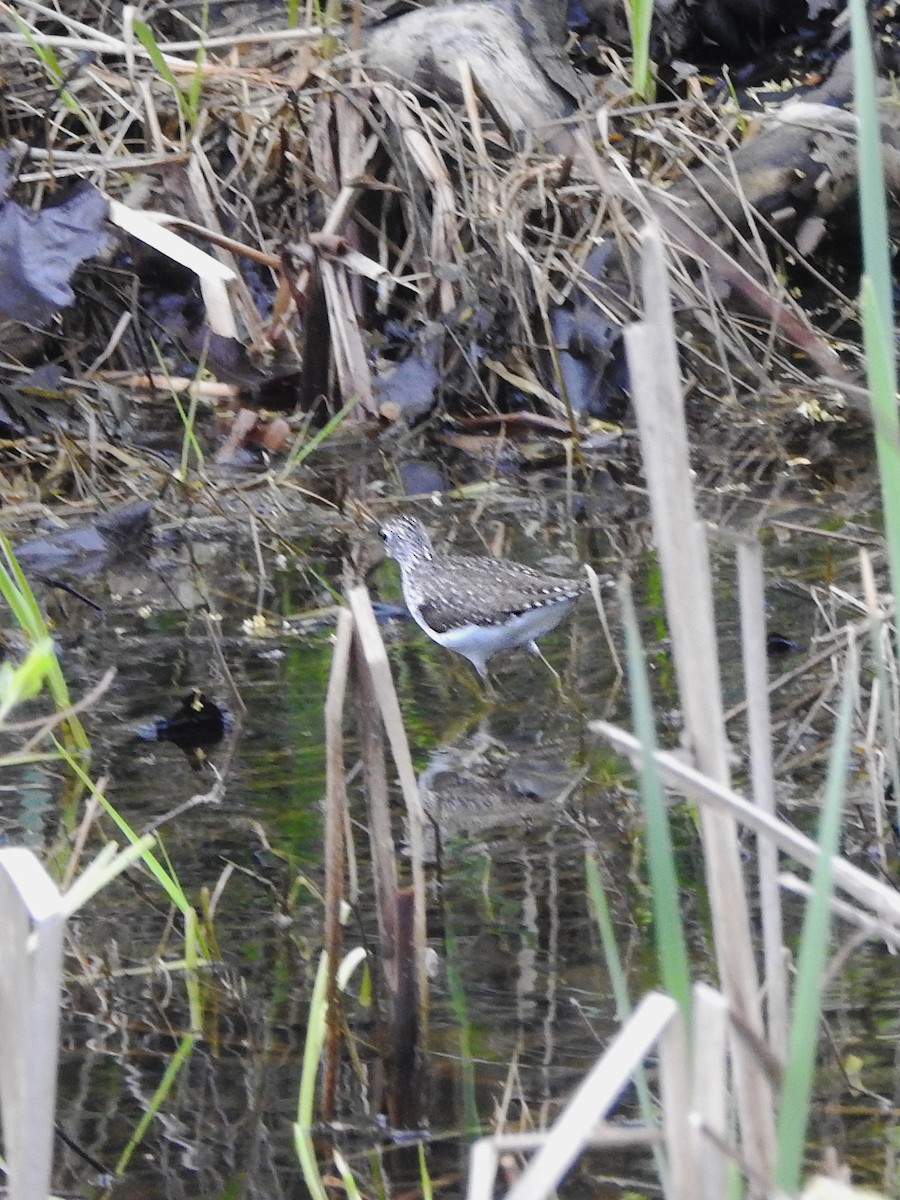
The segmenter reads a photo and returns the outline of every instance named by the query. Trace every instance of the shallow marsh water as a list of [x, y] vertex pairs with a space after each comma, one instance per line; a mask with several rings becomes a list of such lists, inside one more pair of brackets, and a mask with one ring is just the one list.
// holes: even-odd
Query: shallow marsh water
[[[339, 592], [347, 527], [278, 524], [278, 539], [298, 550], [298, 559], [279, 560], [267, 535], [261, 561], [247, 520], [187, 510], [183, 521], [159, 520], [155, 537], [78, 584], [106, 609], [103, 617], [52, 591], [43, 598], [59, 619], [61, 660], [76, 695], [114, 664], [117, 679], [88, 716], [96, 774], [108, 776], [107, 795], [138, 831], [158, 822], [167, 853], [192, 900], [211, 894], [220, 960], [203, 976], [207, 1024], [114, 1190], [118, 1195], [305, 1195], [292, 1141], [307, 1005], [321, 938], [323, 748], [322, 711], [332, 648], [327, 584]], [[429, 1036], [428, 1164], [440, 1195], [461, 1195], [471, 1131], [490, 1129], [508, 1086], [506, 1124], [549, 1121], [616, 1028], [617, 1018], [584, 883], [584, 849], [598, 853], [635, 996], [655, 981], [636, 803], [629, 769], [585, 732], [586, 720], [599, 715], [628, 725], [628, 703], [588, 600], [569, 622], [544, 641], [545, 652], [564, 678], [564, 703], [543, 666], [522, 652], [498, 661], [498, 703], [486, 708], [468, 665], [426, 640], [410, 623], [391, 622], [385, 633], [416, 766], [439, 830], [429, 902], [429, 936], [438, 956]], [[146, 1111], [188, 1023], [183, 980], [158, 964], [181, 955], [165, 899], [145, 876], [134, 873], [105, 892], [73, 925], [58, 1113], [63, 1131], [110, 1169]], [[897, 966], [877, 945], [858, 952], [828, 1001], [835, 1059], [823, 1069], [816, 1129], [850, 1160], [860, 1181], [893, 1182]], [[237, 714], [236, 724], [209, 757], [228, 774], [223, 800], [163, 818], [213, 785], [208, 766], [197, 772], [177, 746], [138, 740], [134, 731], [154, 715], [168, 715], [194, 685]], [[771, 626], [806, 648], [824, 628], [824, 617], [798, 585], [842, 575], [856, 551], [824, 541], [813, 554], [786, 534], [771, 549]], [[342, 1129], [319, 1145], [338, 1144], [361, 1180], [372, 1186], [373, 1147], [392, 1186], [417, 1187], [416, 1154], [380, 1129], [365, 1091], [348, 1071], [341, 1090]], [[3, 815], [8, 837], [45, 849], [81, 815], [61, 809], [58, 773], [33, 771]], [[554, 565], [586, 555], [583, 531], [567, 541], [563, 506], [551, 505], [563, 535], [550, 536], [540, 518], [516, 534], [536, 497], [519, 495], [485, 522], [505, 521], [510, 556]], [[665, 740], [678, 723], [652, 555], [632, 561]], [[691, 814], [677, 810], [674, 820], [693, 949], [702, 974], [708, 938], [701, 864]], [[587, 1159], [572, 1182], [573, 1194], [653, 1188], [650, 1162], [631, 1152]], [[717, 550], [726, 691], [740, 696], [732, 575], [728, 554]], [[375, 936], [363, 837], [358, 837], [360, 900], [346, 934], [347, 947]], [[59, 1193], [99, 1186], [99, 1173], [60, 1144], [54, 1183]], [[811, 825], [821, 762], [784, 789], [798, 824]], [[441, 536], [473, 514], [471, 504], [417, 509]], [[350, 997], [346, 1011], [367, 1070], [371, 1013]], [[372, 591], [391, 601], [399, 594], [393, 563], [370, 569]], [[790, 702], [817, 682], [810, 671], [778, 701], [790, 732]], [[852, 841], [865, 850], [865, 819], [850, 815]], [[820, 735], [813, 727], [799, 738], [798, 751], [814, 749]], [[481, 549], [472, 533], [458, 531], [460, 548]], [[350, 720], [346, 763], [356, 761]], [[268, 530], [264, 503], [251, 519]], [[260, 597], [269, 621], [253, 623]], [[354, 816], [363, 820], [360, 794], [353, 790]], [[613, 552], [597, 568], [615, 573]], [[232, 688], [248, 707], [239, 715]], [[850, 1078], [871, 1091], [853, 1093]]]

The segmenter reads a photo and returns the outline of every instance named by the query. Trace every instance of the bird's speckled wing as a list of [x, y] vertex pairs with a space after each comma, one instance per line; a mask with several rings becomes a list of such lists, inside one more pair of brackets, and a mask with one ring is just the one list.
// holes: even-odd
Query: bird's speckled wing
[[419, 580], [418, 595], [421, 617], [436, 633], [444, 633], [463, 624], [479, 624], [487, 626], [500, 623], [506, 618], [555, 602], [575, 601], [587, 586], [580, 581], [544, 575], [523, 564], [503, 560], [500, 579], [490, 573], [490, 559], [453, 556], [452, 570], [445, 572], [440, 563], [435, 563], [425, 579]]

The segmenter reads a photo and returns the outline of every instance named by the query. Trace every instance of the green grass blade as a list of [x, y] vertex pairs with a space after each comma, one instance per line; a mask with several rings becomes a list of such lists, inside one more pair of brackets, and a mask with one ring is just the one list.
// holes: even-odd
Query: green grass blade
[[36, 642], [49, 635], [41, 610], [5, 534], [0, 529], [0, 549], [3, 553], [4, 563], [0, 565], [0, 591], [9, 606], [18, 625], [27, 634], [32, 642]]
[[859, 126], [858, 149], [858, 181], [864, 267], [861, 295], [864, 346], [873, 417], [893, 594], [900, 597], [900, 420], [897, 408], [897, 372], [895, 347], [891, 255], [873, 55], [866, 8], [863, 0], [850, 0], [856, 112]]
[[653, 757], [657, 747], [651, 696], [636, 616], [629, 586], [624, 582], [619, 590], [625, 631], [629, 682], [634, 730], [642, 745], [641, 790], [645, 817], [647, 854], [657, 955], [663, 987], [679, 1004], [690, 1028], [691, 986], [690, 968], [682, 919], [675, 859], [662, 783]]
[[289, 454], [279, 478], [279, 482], [283, 482], [295, 468], [300, 466], [344, 421], [349, 414], [357, 406], [357, 402], [354, 398], [346, 404], [309, 440], [293, 447]]
[[[87, 774], [65, 749], [57, 743], [58, 750], [72, 769], [131, 844], [136, 845], [143, 840], [138, 835], [97, 787]], [[171, 902], [184, 916], [191, 910], [191, 906], [181, 885], [174, 876], [164, 868], [153, 853], [146, 851], [140, 856], [140, 860], [166, 894]]]
[[143, 20], [135, 19], [133, 23], [134, 33], [146, 51], [155, 69], [161, 78], [173, 89], [180, 112], [185, 121], [190, 125], [192, 115], [189, 110], [189, 101], [159, 48], [152, 30]]
[[423, 1200], [434, 1200], [434, 1187], [428, 1167], [424, 1142], [419, 1142], [418, 1147], [420, 1194]]
[[155, 69], [162, 79], [173, 88], [180, 101], [181, 97], [181, 89], [171, 69], [162, 54], [151, 29], [143, 20], [135, 19], [133, 26], [135, 34], [145, 49]]
[[358, 1185], [343, 1155], [335, 1148], [332, 1152], [333, 1159], [340, 1175], [347, 1200], [362, 1200]]
[[[632, 1014], [633, 1008], [628, 990], [626, 974], [619, 952], [606, 893], [595, 856], [589, 850], [585, 857], [585, 868], [589, 900], [598, 929], [604, 956], [616, 1005], [618, 1022], [623, 1025]], [[634, 1080], [643, 1119], [649, 1127], [658, 1123], [658, 1116], [649, 1085], [645, 1068], [642, 1064], [635, 1072]], [[664, 1152], [660, 1145], [654, 1143], [653, 1150], [654, 1160], [664, 1196], [669, 1194], [669, 1174]]]
[[600, 936], [602, 949], [616, 1005], [616, 1020], [623, 1025], [632, 1014], [633, 1008], [628, 990], [625, 972], [618, 949], [605, 888], [602, 882], [596, 858], [593, 852], [588, 850], [585, 855], [585, 870], [590, 906]]
[[[328, 956], [323, 952], [320, 957], [310, 1002], [298, 1100], [297, 1119], [294, 1125], [295, 1148], [307, 1188], [313, 1200], [330, 1200], [321, 1176], [311, 1132], [314, 1123], [317, 1075], [326, 1036], [328, 1000]], [[365, 960], [365, 952], [361, 947], [349, 952], [340, 963], [337, 974], [338, 987], [343, 990], [347, 987], [351, 975]]]
[[10, 713], [18, 704], [35, 696], [41, 691], [52, 670], [55, 657], [51, 640], [47, 638], [36, 642], [29, 650], [24, 660], [16, 666], [9, 660], [0, 663], [0, 728]]
[[106, 843], [97, 856], [72, 883], [64, 894], [63, 899], [65, 915], [68, 919], [120, 874], [141, 858], [155, 844], [155, 838], [151, 835], [145, 835], [137, 842], [119, 851], [113, 842]]
[[[193, 452], [199, 474], [203, 472], [205, 459], [195, 430], [198, 405], [198, 397], [195, 390], [190, 390], [188, 410], [185, 410], [178, 393], [172, 384], [170, 372], [160, 349], [154, 338], [150, 340], [161, 371], [169, 387], [171, 396], [180, 417], [184, 429], [181, 453], [180, 466], [175, 476], [182, 484], [188, 480], [190, 453]], [[205, 369], [207, 348], [204, 347], [197, 365], [194, 377], [195, 381], [200, 379]]]
[[828, 951], [830, 922], [830, 903], [833, 885], [833, 860], [838, 848], [852, 729], [854, 689], [849, 673], [844, 682], [829, 767], [818, 839], [821, 854], [812, 876], [812, 894], [806, 906], [801, 938], [778, 1126], [778, 1158], [776, 1176], [779, 1187], [793, 1195], [799, 1188], [814, 1075], [822, 996], [822, 980]]
[[861, 302], [867, 375], [873, 412], [875, 437], [892, 591], [895, 596], [900, 596], [900, 427], [896, 397], [897, 384], [892, 313], [886, 317], [879, 300], [874, 279], [867, 275], [862, 281]]
[[892, 287], [886, 199], [883, 174], [881, 138], [875, 86], [875, 70], [865, 0], [850, 0], [855, 103], [858, 125], [858, 162], [860, 214], [865, 270], [872, 278], [878, 306], [886, 325], [891, 323], [892, 305]]
[[[0, 529], [0, 594], [6, 602], [18, 626], [32, 647], [49, 642], [51, 647], [51, 658], [47, 664], [46, 681], [57, 710], [65, 710], [71, 708], [70, 694], [52, 643], [51, 635], [39, 605], [4, 533]], [[65, 721], [64, 728], [74, 750], [86, 759], [90, 757], [90, 742], [78, 717], [70, 714]]]
[[311, 1135], [315, 1110], [315, 1097], [318, 1068], [324, 1043], [326, 1031], [328, 976], [328, 956], [323, 953], [320, 958], [310, 1002], [298, 1100], [297, 1120], [294, 1126], [295, 1148], [307, 1188], [313, 1200], [329, 1200], [322, 1180]]
[[52, 82], [59, 86], [59, 97], [68, 110], [87, 123], [87, 118], [82, 108], [72, 94], [63, 86], [65, 77], [53, 49], [49, 46], [40, 44], [34, 37], [30, 27], [13, 11], [11, 14], [32, 51], [41, 63]]
[[181, 1040], [160, 1081], [147, 1108], [122, 1152], [114, 1168], [114, 1174], [118, 1176], [124, 1172], [135, 1150], [139, 1146], [151, 1124], [156, 1117], [194, 1046], [194, 1036], [189, 1034]]
[[652, 100], [655, 90], [654, 81], [649, 56], [650, 35], [654, 5], [652, 0], [625, 0], [625, 7], [631, 41], [632, 57], [632, 87], [637, 96], [645, 100]]
[[462, 1096], [463, 1126], [466, 1133], [474, 1136], [480, 1132], [480, 1124], [478, 1115], [475, 1058], [472, 1042], [472, 1030], [460, 961], [459, 946], [457, 936], [449, 924], [451, 919], [448, 915], [444, 939], [446, 975], [451, 1008], [457, 1028], [460, 1059], [460, 1083]]
[[208, 36], [209, 20], [209, 0], [203, 0], [201, 11], [200, 27], [202, 35], [201, 44], [197, 49], [195, 55], [195, 70], [191, 78], [189, 87], [186, 93], [186, 101], [190, 114], [190, 123], [192, 127], [196, 125], [200, 112], [200, 102], [204, 76], [203, 69], [206, 59], [206, 51], [202, 41]]

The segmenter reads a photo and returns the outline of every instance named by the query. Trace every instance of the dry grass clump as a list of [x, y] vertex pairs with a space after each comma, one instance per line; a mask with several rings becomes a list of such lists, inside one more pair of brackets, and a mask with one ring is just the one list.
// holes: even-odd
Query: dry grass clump
[[[67, 373], [81, 382], [161, 383], [152, 343], [163, 345], [171, 365], [206, 364], [235, 403], [246, 398], [248, 368], [242, 354], [221, 362], [184, 334], [184, 325], [239, 341], [260, 373], [300, 368], [296, 397], [307, 413], [321, 394], [356, 401], [358, 413], [386, 420], [422, 412], [440, 398], [457, 417], [532, 410], [547, 432], [583, 439], [581, 404], [560, 356], [567, 341], [603, 382], [596, 412], [614, 413], [622, 394], [615, 376], [617, 330], [634, 315], [629, 266], [634, 233], [646, 211], [645, 181], [658, 190], [677, 180], [683, 161], [733, 137], [736, 118], [695, 98], [657, 109], [626, 108], [610, 86], [595, 150], [589, 128], [575, 129], [581, 152], [566, 158], [525, 149], [487, 112], [480, 83], [463, 73], [464, 110], [404, 86], [371, 79], [344, 50], [352, 33], [308, 25], [289, 28], [279, 12], [270, 31], [202, 30], [182, 15], [183, 36], [165, 38], [156, 16], [144, 27], [131, 5], [120, 11], [12, 0], [0, 9], [5, 27], [6, 133], [28, 144], [17, 187], [37, 204], [72, 177], [86, 178], [130, 209], [153, 214], [234, 272], [233, 282], [215, 305], [204, 289], [205, 324], [183, 269], [135, 243], [126, 243], [81, 278], [80, 303], [63, 314], [64, 341], [40, 349], [65, 356]], [[694, 396], [705, 411], [726, 397], [755, 403], [761, 378], [822, 396], [805, 366], [775, 337], [776, 324], [725, 304], [716, 267], [679, 253], [675, 281], [686, 367]], [[412, 353], [437, 370], [417, 410], [389, 384], [393, 363]], [[768, 292], [786, 298], [756, 231], [743, 241]], [[159, 314], [157, 295], [175, 291], [189, 296], [179, 324]], [[7, 359], [33, 363], [35, 347], [9, 339]], [[763, 437], [740, 406], [729, 411], [727, 424]], [[575, 334], [562, 333], [563, 313], [574, 314]], [[758, 456], [772, 464], [778, 449], [771, 445]]]

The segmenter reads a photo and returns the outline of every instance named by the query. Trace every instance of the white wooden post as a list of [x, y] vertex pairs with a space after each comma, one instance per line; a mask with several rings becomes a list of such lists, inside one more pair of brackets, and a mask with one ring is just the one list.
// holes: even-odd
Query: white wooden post
[[60, 893], [34, 854], [23, 848], [0, 849], [0, 1112], [10, 1200], [47, 1200], [50, 1190], [54, 1129], [63, 932], [64, 922]]

